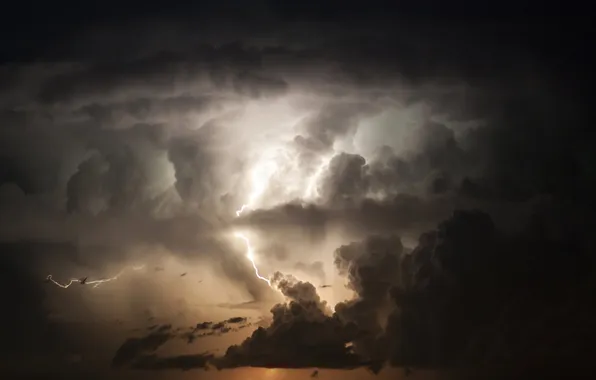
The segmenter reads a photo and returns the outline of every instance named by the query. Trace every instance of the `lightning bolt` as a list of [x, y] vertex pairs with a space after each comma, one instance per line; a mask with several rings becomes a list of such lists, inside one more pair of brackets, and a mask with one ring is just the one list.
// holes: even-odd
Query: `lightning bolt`
[[254, 251], [250, 243], [250, 240], [244, 234], [240, 233], [236, 232], [234, 236], [241, 239], [245, 242], [247, 249], [246, 257], [248, 258], [252, 265], [254, 269], [256, 277], [261, 280], [267, 282], [268, 285], [271, 286], [271, 284], [270, 280], [266, 278], [261, 276], [254, 260]]
[[[252, 190], [247, 203], [242, 205], [239, 209], [235, 211], [236, 217], [240, 217], [247, 209], [251, 209], [256, 201], [263, 195], [270, 180], [273, 175], [278, 170], [278, 166], [272, 161], [268, 161], [261, 164], [254, 169], [251, 174]], [[71, 278], [67, 283], [61, 283], [53, 279], [51, 274], [47, 276], [46, 280], [63, 289], [69, 288], [72, 284], [77, 283], [84, 285], [93, 285], [94, 288], [104, 283], [115, 281], [127, 271], [123, 270], [113, 277], [90, 281], [83, 279]], [[327, 167], [332, 156], [324, 158], [312, 177], [308, 180], [304, 195], [305, 198], [314, 198], [318, 195], [316, 189], [316, 183], [324, 170]], [[246, 246], [246, 256], [251, 263], [257, 278], [265, 282], [271, 287], [271, 281], [265, 277], [261, 276], [255, 261], [254, 250], [248, 237], [242, 233], [236, 232], [235, 237], [243, 240]], [[140, 266], [130, 268], [135, 271], [143, 269], [144, 265]]]
[[241, 206], [241, 208], [236, 211], [236, 216], [239, 217], [242, 213], [243, 211], [249, 207], [248, 204], [245, 204]]
[[[244, 211], [252, 208], [254, 204], [262, 195], [265, 191], [270, 179], [273, 175], [278, 170], [278, 166], [274, 163], [270, 161], [260, 165], [251, 173], [252, 187], [252, 191], [249, 196], [248, 203], [244, 204], [235, 212], [236, 217], [240, 217]], [[313, 199], [318, 196], [318, 192], [316, 188], [316, 184], [332, 159], [333, 155], [322, 158], [320, 163], [315, 172], [308, 180], [304, 193], [304, 198]], [[246, 256], [250, 261], [254, 269], [256, 277], [271, 286], [271, 281], [260, 275], [258, 268], [255, 262], [254, 254], [254, 250], [251, 245], [249, 238], [242, 233], [236, 232], [234, 236], [241, 239], [245, 242], [247, 251]]]
[[[252, 190], [248, 199], [248, 203], [242, 205], [236, 212], [236, 217], [240, 217], [245, 210], [252, 208], [254, 204], [261, 196], [265, 191], [268, 184], [271, 178], [279, 168], [273, 161], [265, 161], [257, 166], [252, 172], [251, 175]], [[270, 280], [260, 275], [258, 268], [255, 262], [254, 254], [254, 250], [251, 245], [249, 238], [242, 233], [236, 232], [234, 236], [241, 239], [245, 242], [247, 250], [246, 255], [254, 269], [256, 277], [261, 280], [267, 282], [268, 286], [272, 286]]]
[[[70, 279], [67, 283], [61, 283], [53, 279], [53, 277], [51, 274], [47, 276], [46, 280], [61, 288], [65, 289], [69, 287], [75, 283], [79, 283], [82, 285], [93, 285], [93, 289], [97, 287], [104, 283], [110, 282], [116, 280], [128, 270], [124, 269], [114, 276], [107, 278], [97, 280], [89, 281], [85, 281], [82, 279], [78, 279], [74, 278]], [[134, 271], [138, 271], [144, 269], [145, 265], [139, 266], [134, 266], [130, 268]]]

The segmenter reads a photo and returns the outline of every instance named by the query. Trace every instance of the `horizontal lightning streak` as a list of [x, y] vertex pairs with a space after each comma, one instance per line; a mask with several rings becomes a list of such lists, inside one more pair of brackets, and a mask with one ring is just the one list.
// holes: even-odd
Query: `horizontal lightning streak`
[[64, 284], [58, 282], [53, 279], [51, 274], [47, 276], [46, 280], [51, 282], [55, 284], [57, 286], [65, 289], [72, 285], [73, 283], [80, 282], [80, 279], [71, 279], [68, 283], [64, 283]]
[[[61, 288], [65, 289], [69, 287], [75, 283], [79, 283], [82, 285], [91, 285], [95, 288], [104, 283], [116, 280], [123, 274], [127, 271], [123, 270], [114, 276], [107, 278], [97, 280], [87, 281], [83, 279], [71, 279], [66, 283], [61, 283], [53, 279], [53, 277], [51, 274], [47, 276], [46, 280]], [[142, 265], [140, 266], [135, 266], [131, 268], [134, 271], [142, 270], [146, 265]]]

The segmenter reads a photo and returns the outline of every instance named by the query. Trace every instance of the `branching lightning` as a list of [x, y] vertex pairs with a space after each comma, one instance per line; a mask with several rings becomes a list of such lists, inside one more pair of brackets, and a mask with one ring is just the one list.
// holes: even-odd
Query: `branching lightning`
[[[252, 190], [247, 203], [242, 205], [236, 212], [236, 217], [240, 217], [243, 212], [254, 207], [254, 203], [263, 195], [271, 178], [279, 168], [272, 160], [259, 165], [251, 173]], [[308, 179], [306, 188], [305, 188], [303, 197], [306, 199], [313, 199], [318, 196], [318, 192], [316, 188], [316, 184], [325, 170], [328, 166], [332, 156], [322, 158], [322, 159], [314, 174]], [[241, 239], [245, 242], [247, 250], [246, 256], [250, 261], [254, 269], [256, 277], [271, 286], [271, 281], [260, 275], [258, 268], [255, 262], [254, 251], [248, 237], [242, 233], [236, 232], [234, 236]]]
[[[78, 283], [82, 285], [91, 285], [95, 288], [104, 283], [110, 282], [116, 280], [128, 270], [124, 269], [114, 276], [107, 278], [97, 280], [87, 281], [86, 278], [79, 278], [81, 279], [74, 278], [70, 279], [67, 283], [61, 283], [53, 279], [51, 274], [47, 276], [46, 280], [61, 288], [65, 289], [69, 287], [74, 283]], [[144, 269], [145, 265], [139, 266], [134, 266], [129, 269], [136, 271]]]

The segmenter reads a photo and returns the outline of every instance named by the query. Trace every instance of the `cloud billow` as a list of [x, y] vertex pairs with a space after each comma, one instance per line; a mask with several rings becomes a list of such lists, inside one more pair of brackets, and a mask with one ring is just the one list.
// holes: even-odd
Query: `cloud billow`
[[[574, 317], [567, 312], [556, 317], [540, 317], [540, 313], [560, 307], [585, 307], [585, 311], [594, 310], [591, 302], [584, 298], [592, 266], [586, 267], [587, 252], [573, 246], [573, 235], [563, 235], [557, 238], [546, 236], [539, 232], [545, 225], [540, 219], [530, 223], [525, 231], [513, 236], [499, 234], [487, 213], [461, 210], [439, 225], [437, 229], [421, 235], [418, 246], [410, 253], [403, 254], [399, 238], [373, 236], [365, 241], [341, 247], [335, 253], [337, 268], [347, 274], [348, 286], [355, 290], [356, 299], [336, 305], [334, 313], [323, 314], [323, 308], [317, 307], [316, 296], [297, 296], [284, 292], [291, 300], [288, 304], [276, 306], [272, 311], [274, 321], [270, 328], [260, 329], [238, 347], [233, 346], [221, 360], [246, 366], [322, 367], [326, 352], [315, 358], [312, 351], [290, 361], [290, 356], [277, 357], [283, 341], [285, 351], [296, 349], [295, 355], [299, 355], [304, 340], [311, 333], [322, 334], [319, 323], [335, 324], [336, 339], [351, 347], [354, 356], [344, 357], [343, 368], [352, 368], [355, 356], [361, 360], [361, 365], [377, 371], [386, 363], [397, 366], [409, 366], [427, 368], [453, 368], [462, 365], [463, 370], [486, 371], [506, 361], [508, 349], [491, 347], [492, 329], [511, 328], [529, 328], [536, 323], [546, 323], [535, 335], [546, 338], [550, 328], [567, 329], [571, 326], [555, 325]], [[518, 330], [498, 330], [511, 349], [521, 349]], [[579, 355], [582, 343], [571, 335], [566, 338], [568, 347]], [[580, 330], [594, 332], [594, 324], [582, 318]], [[561, 369], [573, 364], [562, 359], [552, 368]], [[284, 339], [280, 334], [297, 330], [299, 326], [305, 329]], [[537, 357], [548, 358], [548, 352], [536, 352]], [[570, 301], [564, 294], [575, 294]], [[332, 339], [326, 334], [318, 339]], [[306, 286], [296, 282], [298, 288]], [[525, 369], [517, 362], [520, 371]], [[334, 367], [342, 367], [335, 362]]]

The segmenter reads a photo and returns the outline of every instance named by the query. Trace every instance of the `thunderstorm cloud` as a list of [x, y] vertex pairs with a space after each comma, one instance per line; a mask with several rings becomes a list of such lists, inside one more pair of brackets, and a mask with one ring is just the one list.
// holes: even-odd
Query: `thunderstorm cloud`
[[[541, 22], [520, 22], [516, 17], [493, 23], [485, 12], [469, 23], [459, 18], [473, 9], [455, 5], [427, 13], [412, 5], [383, 5], [369, 11], [334, 1], [319, 7], [262, 0], [251, 7], [171, 4], [167, 11], [118, 4], [90, 5], [75, 28], [57, 16], [11, 33], [0, 67], [0, 294], [3, 302], [0, 364], [18, 367], [37, 358], [51, 373], [141, 370], [271, 368], [319, 370], [365, 368], [376, 375], [389, 366], [437, 370], [459, 378], [479, 378], [592, 372], [596, 322], [593, 214], [596, 185], [594, 134], [586, 107], [591, 97], [588, 66], [570, 33], [549, 33]], [[42, 4], [35, 14], [56, 14]], [[519, 13], [494, 9], [493, 17]], [[48, 21], [56, 25], [52, 33], [43, 30]], [[105, 15], [118, 7], [121, 18]]]

